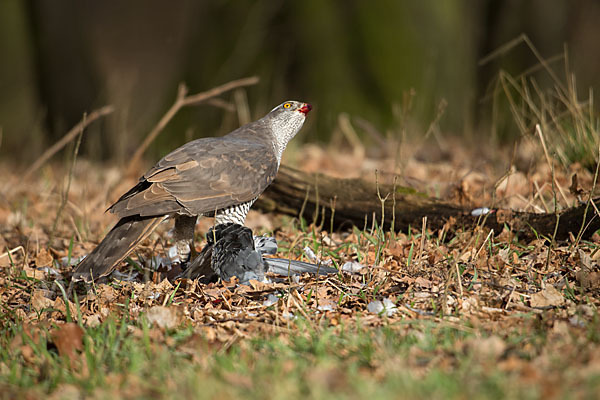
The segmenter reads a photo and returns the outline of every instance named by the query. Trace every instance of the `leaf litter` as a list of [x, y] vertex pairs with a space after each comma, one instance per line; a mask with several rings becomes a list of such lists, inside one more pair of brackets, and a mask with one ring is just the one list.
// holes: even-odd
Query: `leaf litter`
[[[355, 326], [365, 330], [386, 326], [403, 335], [423, 335], [421, 328], [406, 322], [430, 322], [439, 329], [446, 327], [477, 334], [456, 342], [454, 349], [432, 349], [412, 348], [407, 357], [397, 361], [418, 376], [434, 367], [452, 370], [459, 354], [470, 353], [484, 366], [510, 372], [522, 382], [537, 382], [551, 391], [557, 385], [551, 380], [563, 372], [552, 360], [559, 357], [581, 376], [600, 375], [600, 347], [597, 339], [600, 298], [600, 237], [596, 233], [590, 240], [553, 243], [549, 237], [522, 243], [508, 231], [492, 232], [482, 227], [466, 230], [451, 224], [442, 232], [414, 230], [397, 234], [370, 230], [332, 233], [311, 225], [303, 232], [287, 217], [270, 216], [269, 223], [280, 245], [278, 256], [334, 264], [341, 272], [324, 277], [305, 275], [282, 279], [271, 275], [271, 283], [253, 281], [241, 286], [236, 280], [206, 284], [188, 280], [173, 281], [169, 251], [172, 241], [163, 225], [121, 267], [118, 275], [83, 292], [79, 297], [66, 299], [61, 289], [67, 288], [70, 270], [101, 239], [112, 219], [100, 211], [123, 185], [118, 173], [81, 162], [73, 178], [69, 200], [56, 232], [50, 232], [60, 198], [57, 179], [61, 167], [47, 168], [48, 174], [31, 184], [21, 184], [5, 165], [0, 165], [11, 191], [3, 187], [0, 205], [0, 302], [9, 319], [23, 325], [25, 340], [15, 338], [11, 346], [28, 363], [35, 365], [37, 356], [28, 343], [45, 339], [73, 364], [85, 371], [85, 357], [81, 357], [85, 332], [75, 319], [86, 328], [97, 326], [117, 315], [133, 322], [145, 317], [158, 344], [167, 340], [163, 332], [189, 326], [197, 337], [220, 348], [254, 337], [302, 334], [296, 319], [303, 318], [315, 329]], [[515, 172], [515, 178], [489, 191], [499, 174], [490, 168], [475, 174], [460, 174], [468, 165], [421, 165], [412, 158], [405, 169], [421, 180], [421, 190], [483, 207], [497, 195], [499, 205], [525, 210], [543, 209], [543, 196], [548, 202], [551, 173], [543, 163], [527, 173]], [[573, 169], [577, 169], [581, 190], [591, 190], [592, 178], [574, 165], [570, 170], [556, 171], [557, 183], [567, 186]], [[542, 345], [513, 341], [508, 333], [518, 331], [531, 337], [542, 330], [548, 338]], [[344, 385], [345, 375], [327, 369], [309, 379], [326, 379], [332, 386]], [[395, 370], [391, 360], [368, 370], [373, 376]], [[317, 157], [306, 156], [303, 168], [310, 171], [320, 165]], [[233, 373], [223, 378], [251, 387], [252, 382]], [[197, 227], [200, 237], [209, 229], [211, 220], [201, 219]], [[327, 162], [332, 171], [341, 160], [330, 156]], [[446, 173], [448, 177], [464, 176], [461, 180], [449, 179], [446, 187], [440, 186]], [[251, 211], [248, 224], [265, 219]], [[143, 335], [132, 323], [130, 335]], [[179, 350], [185, 352], [190, 341], [179, 343]], [[533, 181], [547, 189], [533, 191]]]

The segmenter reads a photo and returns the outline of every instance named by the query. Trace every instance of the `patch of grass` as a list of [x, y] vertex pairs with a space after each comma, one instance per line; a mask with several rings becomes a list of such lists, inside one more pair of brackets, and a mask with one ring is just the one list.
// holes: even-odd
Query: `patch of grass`
[[[84, 329], [83, 349], [72, 358], [60, 356], [49, 332], [51, 328], [26, 326], [5, 319], [2, 323], [0, 359], [0, 383], [5, 397], [40, 397], [53, 393], [59, 396], [67, 390], [83, 396], [101, 397], [204, 398], [224, 397], [243, 398], [398, 398], [536, 398], [546, 390], [541, 379], [533, 382], [522, 379], [523, 370], [518, 367], [520, 360], [540, 356], [547, 341], [544, 337], [531, 338], [530, 334], [541, 334], [543, 330], [514, 330], [504, 333], [499, 341], [505, 347], [495, 351], [496, 342], [490, 340], [490, 334], [469, 326], [426, 320], [415, 320], [366, 330], [359, 322], [350, 326], [316, 327], [300, 317], [294, 323], [294, 333], [230, 342], [208, 339], [197, 329], [185, 325], [171, 331], [149, 326], [144, 317], [136, 320], [110, 318], [98, 326]], [[600, 388], [598, 375], [577, 376], [570, 374], [562, 377], [557, 394], [569, 394], [575, 387], [579, 394], [592, 393]], [[560, 373], [560, 361], [567, 357], [556, 353], [556, 359], [545, 365], [546, 372]], [[528, 340], [534, 347], [526, 354], [511, 350]]]
[[[500, 71], [494, 92], [495, 101], [499, 102], [498, 94], [502, 94], [507, 102], [516, 125], [523, 136], [535, 134], [535, 125], [539, 124], [547, 138], [550, 151], [566, 168], [577, 162], [592, 173], [596, 168], [600, 146], [600, 122], [592, 88], [588, 88], [587, 99], [580, 100], [575, 77], [571, 71], [567, 49], [561, 57], [555, 57], [551, 60], [544, 60], [528, 38], [524, 36], [512, 42], [496, 54], [490, 56], [493, 58], [511, 49], [518, 44], [525, 43], [538, 60], [539, 64], [517, 76], [512, 75], [505, 71]], [[540, 82], [548, 78], [552, 83], [552, 88], [544, 91]], [[553, 63], [560, 60], [564, 61], [562, 72]], [[544, 74], [539, 74], [540, 69]]]

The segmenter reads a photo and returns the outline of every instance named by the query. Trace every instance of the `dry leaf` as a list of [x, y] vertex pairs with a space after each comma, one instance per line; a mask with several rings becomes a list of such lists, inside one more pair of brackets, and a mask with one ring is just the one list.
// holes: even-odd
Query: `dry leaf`
[[[59, 311], [65, 317], [68, 315], [65, 303], [62, 297], [58, 297], [54, 300], [53, 304], [53, 308]], [[77, 309], [74, 303], [68, 301], [69, 311], [71, 315], [71, 316], [75, 315]]]
[[464, 263], [465, 263], [469, 262], [476, 252], [474, 249], [471, 249], [464, 252], [460, 255], [459, 260]]
[[321, 366], [309, 370], [305, 375], [306, 381], [313, 386], [320, 386], [326, 388], [331, 391], [339, 391], [348, 387], [348, 378], [345, 371], [334, 367], [322, 367]]
[[598, 283], [600, 282], [600, 272], [590, 272], [582, 270], [575, 273], [576, 279], [582, 288], [587, 289], [594, 288], [598, 287]]
[[547, 285], [543, 290], [532, 295], [531, 294], [530, 305], [532, 307], [539, 307], [558, 306], [562, 305], [565, 301], [563, 296], [555, 287], [551, 285]]
[[462, 313], [473, 312], [480, 308], [479, 303], [479, 298], [476, 296], [472, 296], [467, 298], [463, 298], [463, 300], [461, 304]]
[[46, 309], [52, 307], [55, 302], [46, 296], [48, 291], [40, 289], [35, 289], [33, 295], [31, 299], [31, 304], [34, 310], [41, 311], [42, 309]]
[[267, 284], [253, 279], [250, 279], [248, 283], [252, 288], [252, 289], [256, 291], [260, 291], [269, 290], [270, 288], [271, 287]]
[[65, 323], [58, 328], [52, 331], [50, 336], [58, 351], [60, 356], [65, 356], [71, 360], [74, 360], [77, 353], [75, 352], [83, 349], [83, 341], [82, 341], [84, 333], [83, 329], [75, 323]]
[[474, 338], [467, 343], [472, 350], [475, 356], [481, 361], [496, 360], [503, 354], [506, 349], [507, 345], [502, 339], [497, 336], [492, 336], [485, 338]]
[[20, 253], [24, 253], [22, 245], [15, 248], [9, 251], [6, 247], [0, 248], [0, 267], [6, 267], [14, 265], [18, 263]]
[[53, 266], [52, 265], [53, 261], [53, 258], [50, 252], [46, 249], [42, 249], [37, 255], [35, 258], [35, 264], [37, 268]]
[[230, 384], [234, 386], [238, 386], [249, 390], [253, 388], [253, 384], [252, 379], [248, 376], [239, 374], [234, 372], [225, 371], [222, 376], [225, 381]]
[[[10, 344], [10, 349], [19, 349], [26, 362], [34, 363], [36, 359], [35, 353], [33, 349], [30, 345], [28, 341], [29, 340], [35, 344], [38, 345], [42, 339], [42, 337], [46, 335], [46, 333], [43, 328], [44, 326], [43, 324], [39, 324], [35, 325], [27, 323], [23, 325], [23, 335], [18, 335], [14, 337]], [[23, 340], [25, 335], [27, 339]]]
[[587, 272], [591, 271], [593, 266], [592, 265], [592, 259], [589, 254], [588, 254], [584, 251], [582, 249], [578, 249], [578, 254], [580, 262], [580, 265], [583, 270]]
[[511, 250], [508, 246], [507, 248], [501, 249], [498, 253], [498, 254], [501, 259], [505, 264], [510, 265], [511, 261], [510, 254]]
[[146, 311], [146, 316], [148, 320], [151, 324], [155, 324], [161, 328], [170, 329], [174, 329], [181, 323], [182, 317], [180, 310], [176, 307], [172, 306], [168, 307], [162, 306], [153, 306]]
[[32, 268], [28, 266], [24, 266], [23, 270], [28, 278], [32, 278], [40, 280], [43, 280], [47, 278], [47, 274], [45, 271], [39, 270], [36, 268]]
[[63, 383], [56, 388], [48, 398], [48, 400], [77, 400], [85, 397], [82, 394], [81, 389], [75, 385], [71, 384], [65, 384]]
[[86, 327], [95, 327], [99, 325], [100, 325], [101, 322], [100, 315], [96, 314], [92, 314], [92, 315], [86, 317], [84, 322]]
[[433, 284], [433, 282], [429, 280], [422, 277], [418, 277], [415, 279], [415, 283], [421, 287], [424, 288], [431, 288], [431, 287]]

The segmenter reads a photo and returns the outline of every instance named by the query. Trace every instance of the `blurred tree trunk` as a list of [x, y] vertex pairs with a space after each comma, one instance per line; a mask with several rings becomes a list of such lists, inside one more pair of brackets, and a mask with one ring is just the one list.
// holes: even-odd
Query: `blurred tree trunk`
[[27, 13], [27, 3], [23, 1], [0, 1], [0, 54], [2, 58], [0, 65], [0, 159], [11, 157], [17, 157], [26, 162], [30, 161], [44, 149], [44, 139], [42, 125], [45, 113], [40, 104], [37, 89], [37, 82], [35, 78], [35, 61], [32, 42], [33, 36]]
[[[562, 52], [564, 43], [568, 43], [573, 68], [582, 96], [590, 85], [597, 85], [600, 54], [596, 48], [599, 34], [600, 2], [593, 0], [554, 1], [549, 7], [547, 0], [518, 1], [470, 0], [427, 2], [384, 0], [373, 2], [353, 0], [287, 2], [283, 0], [226, 0], [215, 2], [186, 0], [167, 4], [161, 0], [100, 1], [7, 0], [0, 3], [0, 53], [6, 61], [0, 67], [0, 124], [4, 134], [0, 151], [15, 158], [34, 157], [58, 139], [89, 110], [110, 103], [117, 109], [114, 115], [85, 135], [81, 151], [96, 158], [124, 159], [158, 119], [174, 98], [178, 83], [186, 82], [191, 91], [200, 91], [243, 76], [260, 76], [261, 85], [248, 90], [248, 108], [256, 118], [284, 99], [295, 98], [312, 102], [316, 108], [302, 139], [326, 142], [340, 127], [340, 113], [370, 121], [377, 130], [390, 136], [419, 135], [441, 114], [438, 105], [447, 103], [438, 129], [463, 135], [470, 130], [477, 110], [491, 111], [491, 102], [477, 106], [500, 69], [516, 75], [539, 63], [523, 43], [482, 68], [476, 61], [525, 32], [545, 58]], [[181, 112], [148, 152], [156, 157], [191, 138], [225, 133], [238, 126], [236, 116], [206, 107]], [[482, 117], [471, 138], [480, 142], [492, 123], [499, 137], [515, 138], [514, 120], [501, 100], [499, 115]], [[534, 75], [542, 90], [550, 83], [538, 74]], [[367, 147], [369, 137], [364, 130], [357, 129]], [[36, 127], [43, 126], [44, 139]]]

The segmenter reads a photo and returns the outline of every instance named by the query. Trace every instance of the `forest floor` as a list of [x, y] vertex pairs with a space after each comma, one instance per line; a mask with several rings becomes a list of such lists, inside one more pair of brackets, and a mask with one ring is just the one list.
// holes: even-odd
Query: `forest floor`
[[[168, 268], [159, 273], [147, 266], [153, 256], [163, 256], [173, 243], [165, 223], [120, 268], [123, 273], [135, 267], [143, 271], [133, 282], [114, 278], [72, 298], [66, 294], [71, 263], [92, 250], [116, 219], [103, 211], [137, 180], [121, 174], [122, 168], [78, 160], [71, 175], [69, 165], [47, 164], [27, 182], [13, 165], [0, 164], [0, 391], [0, 398], [285, 398], [595, 398], [600, 391], [600, 236], [596, 234], [587, 240], [578, 240], [576, 231], [568, 242], [556, 242], [545, 236], [526, 243], [508, 232], [490, 232], [484, 228], [431, 231], [424, 225], [386, 233], [376, 226], [356, 227], [346, 232], [330, 232], [295, 218], [251, 212], [246, 223], [258, 234], [266, 233], [278, 238], [279, 256], [310, 261], [310, 254], [337, 267], [352, 261], [357, 270], [321, 277], [305, 276], [269, 283], [220, 282], [206, 285], [190, 280], [168, 281]], [[594, 174], [576, 165], [549, 164], [536, 140], [523, 139], [514, 149], [498, 150], [485, 146], [469, 149], [452, 142], [430, 141], [375, 151], [353, 148], [307, 146], [294, 148], [284, 161], [308, 172], [317, 171], [340, 177], [360, 177], [388, 181], [399, 175], [401, 183], [437, 197], [475, 207], [490, 206], [549, 213], [584, 202], [592, 191]], [[200, 249], [212, 220], [202, 219], [198, 222], [196, 247]]]

